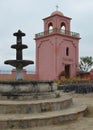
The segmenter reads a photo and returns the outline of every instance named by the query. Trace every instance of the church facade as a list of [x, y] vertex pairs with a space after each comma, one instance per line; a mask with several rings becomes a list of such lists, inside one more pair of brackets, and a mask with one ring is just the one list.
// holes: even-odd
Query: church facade
[[62, 76], [66, 76], [64, 77], [69, 78], [76, 77], [78, 70], [78, 65], [79, 47], [79, 42], [80, 38], [79, 33], [71, 32], [70, 28], [71, 18], [64, 16], [65, 15], [61, 12], [57, 10], [50, 15], [50, 16], [43, 19], [44, 25], [44, 31], [35, 35], [36, 47], [36, 72], [38, 79], [43, 80], [54, 80], [59, 78]]

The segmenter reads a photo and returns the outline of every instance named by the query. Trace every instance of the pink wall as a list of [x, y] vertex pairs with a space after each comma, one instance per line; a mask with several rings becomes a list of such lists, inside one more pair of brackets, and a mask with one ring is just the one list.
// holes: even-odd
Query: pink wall
[[[57, 55], [56, 53], [57, 59], [56, 58], [57, 64], [57, 75], [59, 75], [61, 71], [65, 71], [64, 70], [65, 65], [70, 65], [70, 77], [72, 77], [76, 76], [76, 72], [78, 71], [78, 40], [75, 40], [75, 39], [71, 37], [72, 38], [67, 37], [63, 37], [62, 39], [62, 36], [58, 36], [57, 47], [56, 52], [57, 50]], [[67, 57], [66, 52], [66, 48], [69, 48], [69, 54]]]
[[[79, 40], [75, 38], [70, 37], [70, 38], [66, 36], [65, 37], [61, 35], [61, 36], [58, 34], [57, 33], [55, 37], [55, 35], [51, 35], [51, 36], [41, 38], [36, 40], [37, 56], [36, 54], [37, 58], [37, 64], [36, 68], [38, 71], [37, 70], [38, 76], [39, 78], [44, 80], [48, 79], [49, 81], [49, 79], [53, 80], [56, 79], [61, 72], [64, 71], [64, 68], [66, 64], [69, 64], [70, 66], [70, 77], [72, 77], [76, 76], [76, 74], [78, 70], [78, 42]], [[69, 56], [66, 56], [66, 50], [67, 46], [69, 49]]]
[[37, 41], [36, 42], [36, 46], [37, 50], [36, 48], [37, 52], [35, 53], [37, 53], [36, 57], [37, 56], [36, 60], [37, 59], [36, 65], [36, 69], [38, 74], [39, 79], [45, 80], [49, 80], [52, 76], [53, 80], [55, 77], [55, 72], [56, 74], [55, 69], [55, 53], [54, 55], [55, 48], [55, 44], [52, 44], [55, 42], [55, 38], [53, 38], [51, 42], [50, 38], [49, 40], [46, 38], [42, 39], [41, 41], [41, 39]]

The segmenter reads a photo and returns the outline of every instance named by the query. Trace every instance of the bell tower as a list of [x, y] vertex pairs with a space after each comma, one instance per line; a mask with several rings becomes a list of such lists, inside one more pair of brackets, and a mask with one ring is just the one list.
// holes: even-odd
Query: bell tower
[[44, 31], [45, 31], [57, 28], [57, 29], [61, 29], [70, 31], [70, 22], [71, 18], [65, 17], [62, 12], [58, 11], [56, 11], [52, 13], [51, 16], [43, 19], [44, 21]]
[[50, 16], [43, 19], [44, 23], [44, 32], [39, 33], [35, 35], [36, 45], [36, 68], [37, 74], [39, 79], [44, 80], [53, 80], [58, 79], [64, 72], [64, 76], [67, 78], [75, 77], [77, 73], [78, 69], [78, 45], [80, 37], [79, 38], [79, 33], [71, 32], [70, 30], [70, 26], [71, 18], [64, 16], [65, 15], [61, 12], [57, 10], [53, 12], [52, 12]]

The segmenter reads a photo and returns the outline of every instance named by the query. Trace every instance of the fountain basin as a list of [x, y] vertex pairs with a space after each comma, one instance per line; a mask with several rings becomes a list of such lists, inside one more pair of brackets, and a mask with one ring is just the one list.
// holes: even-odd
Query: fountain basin
[[11, 46], [11, 48], [16, 49], [26, 49], [27, 47], [27, 45], [23, 44], [22, 45], [18, 44], [18, 45], [15, 44]]
[[29, 97], [31, 99], [36, 99], [34, 98], [40, 99], [38, 98], [43, 99], [47, 97], [48, 98], [52, 98], [56, 97], [55, 89], [56, 91], [57, 89], [57, 87], [53, 81], [26, 81], [22, 80], [24, 81], [0, 81], [0, 93], [1, 99], [4, 95], [7, 99], [8, 97], [11, 98], [15, 98], [15, 97], [19, 99], [20, 97], [22, 98], [26, 97], [25, 98]]
[[30, 64], [34, 64], [34, 62], [30, 60], [8, 60], [3, 63], [7, 64], [12, 65], [12, 66], [22, 68]]
[[22, 80], [23, 79], [23, 75], [22, 68], [30, 64], [34, 64], [34, 62], [30, 60], [8, 60], [3, 63], [11, 65], [15, 67], [16, 67], [16, 80]]

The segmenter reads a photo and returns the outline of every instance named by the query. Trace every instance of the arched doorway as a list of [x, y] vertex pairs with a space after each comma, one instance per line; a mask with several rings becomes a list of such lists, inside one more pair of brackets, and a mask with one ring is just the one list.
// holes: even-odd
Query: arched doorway
[[68, 65], [65, 65], [65, 78], [70, 78], [70, 65], [66, 64]]
[[53, 32], [53, 24], [51, 22], [48, 24], [48, 28], [49, 34]]

